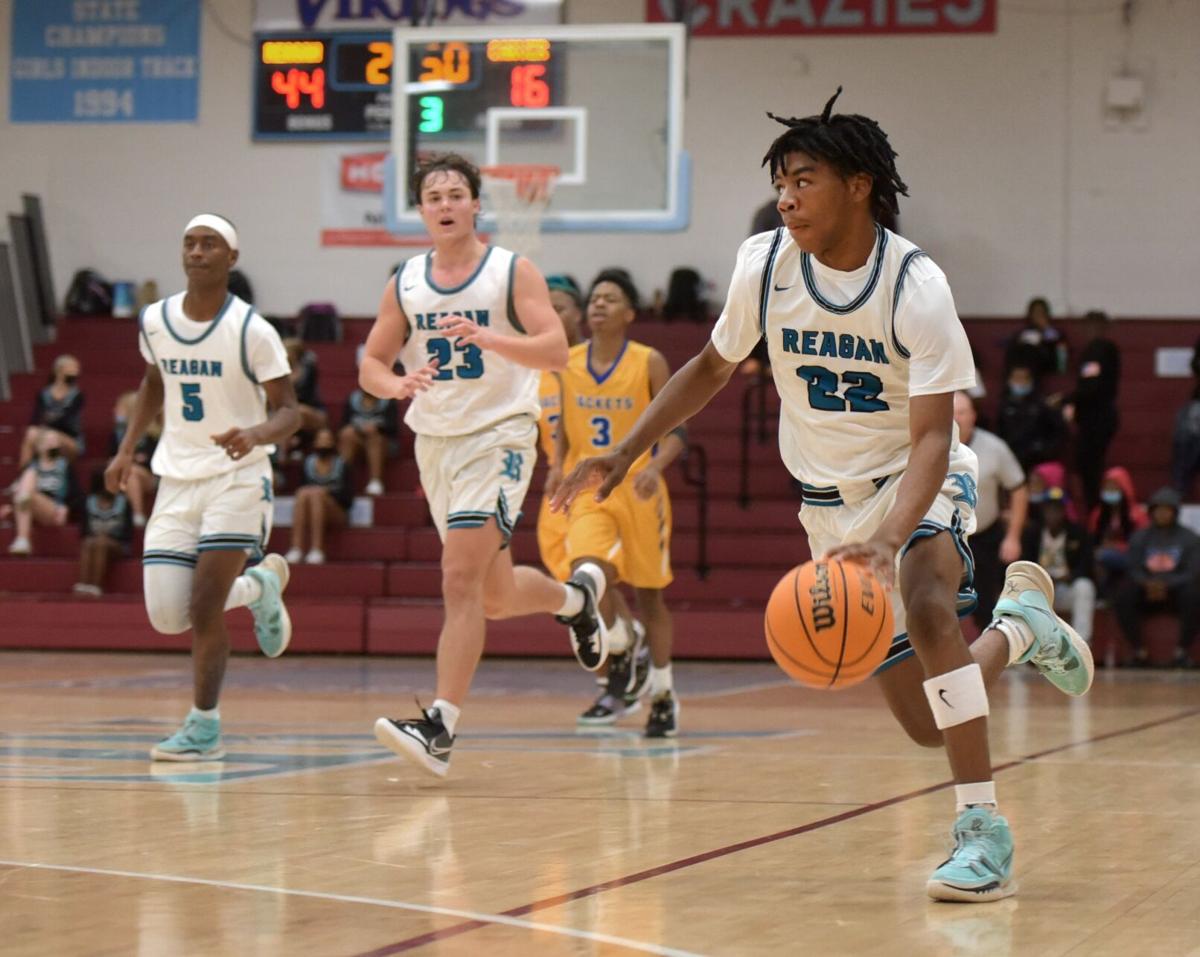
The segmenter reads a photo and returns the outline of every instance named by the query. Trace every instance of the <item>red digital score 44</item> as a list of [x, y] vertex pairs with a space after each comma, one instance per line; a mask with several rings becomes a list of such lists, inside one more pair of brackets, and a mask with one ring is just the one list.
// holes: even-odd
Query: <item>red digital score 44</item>
[[271, 87], [274, 92], [284, 97], [287, 107], [294, 110], [300, 107], [302, 96], [308, 96], [312, 109], [323, 109], [325, 104], [325, 69], [315, 68], [311, 73], [297, 68], [291, 68], [285, 72], [281, 70], [273, 71], [271, 79]]

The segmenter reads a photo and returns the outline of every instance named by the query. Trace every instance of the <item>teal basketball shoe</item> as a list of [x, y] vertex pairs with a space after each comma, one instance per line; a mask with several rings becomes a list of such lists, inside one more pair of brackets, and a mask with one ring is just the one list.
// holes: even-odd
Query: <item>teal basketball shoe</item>
[[221, 743], [219, 719], [211, 719], [189, 714], [179, 730], [153, 747], [150, 753], [152, 759], [158, 761], [188, 762], [211, 761], [219, 760], [225, 757], [225, 751]]
[[986, 902], [1011, 896], [1017, 889], [1011, 875], [1014, 852], [1013, 839], [1006, 819], [988, 807], [972, 806], [960, 813], [951, 832], [956, 845], [949, 858], [935, 870], [927, 883], [927, 893], [935, 900], [966, 902]]

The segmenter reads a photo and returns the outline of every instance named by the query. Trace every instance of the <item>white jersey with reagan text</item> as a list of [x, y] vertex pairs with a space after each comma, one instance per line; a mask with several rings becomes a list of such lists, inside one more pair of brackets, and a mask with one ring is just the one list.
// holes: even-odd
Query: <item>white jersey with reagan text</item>
[[832, 270], [800, 250], [785, 228], [749, 237], [739, 250], [726, 306], [710, 337], [717, 351], [729, 362], [746, 359], [760, 337], [766, 338], [775, 383], [781, 399], [779, 442], [782, 460], [796, 478], [813, 486], [836, 486], [846, 482], [874, 481], [904, 470], [910, 453], [909, 397], [952, 392], [974, 386], [975, 374], [971, 351], [944, 274], [921, 250], [902, 237], [878, 226], [876, 242], [865, 266], [850, 273]]
[[396, 296], [408, 323], [408, 336], [399, 356], [407, 370], [419, 368], [435, 357], [440, 364], [431, 389], [414, 395], [404, 419], [416, 434], [447, 437], [474, 433], [517, 415], [530, 415], [535, 421], [540, 414], [539, 391], [540, 371], [446, 336], [436, 325], [447, 316], [459, 313], [503, 336], [525, 335], [514, 307], [513, 292], [517, 254], [499, 247], [488, 246], [473, 275], [457, 287], [438, 287], [432, 276], [431, 252], [409, 260], [400, 267], [396, 276]]
[[257, 446], [243, 458], [234, 461], [211, 438], [232, 428], [249, 428], [264, 422], [268, 416], [265, 391], [260, 384], [289, 374], [288, 358], [277, 331], [245, 302], [230, 293], [220, 313], [210, 322], [197, 322], [185, 317], [182, 307], [185, 294], [180, 293], [146, 306], [139, 319], [139, 348], [144, 359], [160, 371], [164, 385], [163, 430], [152, 460], [152, 470], [160, 476], [188, 480], [205, 479], [266, 460], [274, 446]]

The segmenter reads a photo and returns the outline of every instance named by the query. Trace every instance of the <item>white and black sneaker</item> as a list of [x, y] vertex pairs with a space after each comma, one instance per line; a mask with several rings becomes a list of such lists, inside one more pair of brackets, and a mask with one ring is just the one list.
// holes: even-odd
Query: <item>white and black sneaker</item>
[[375, 724], [375, 736], [378, 742], [398, 755], [407, 759], [423, 769], [439, 777], [446, 776], [454, 737], [445, 729], [439, 709], [421, 709], [423, 718], [398, 720], [380, 717]]
[[555, 616], [558, 621], [568, 626], [573, 650], [577, 659], [585, 670], [596, 671], [603, 665], [608, 656], [607, 630], [599, 612], [599, 601], [603, 597], [606, 581], [604, 574], [598, 566], [586, 562], [575, 570], [565, 584], [580, 590], [584, 599], [583, 608], [573, 617]]
[[590, 707], [579, 715], [577, 719], [577, 725], [584, 727], [599, 727], [612, 725], [627, 712], [621, 699], [615, 697], [605, 689]]
[[644, 734], [645, 738], [672, 738], [676, 736], [678, 730], [679, 704], [672, 691], [667, 690], [651, 698], [651, 710], [646, 723]]
[[645, 693], [649, 685], [651, 666], [651, 657], [649, 648], [643, 644], [637, 651], [630, 682], [624, 694], [624, 702], [628, 713], [640, 707], [639, 700]]

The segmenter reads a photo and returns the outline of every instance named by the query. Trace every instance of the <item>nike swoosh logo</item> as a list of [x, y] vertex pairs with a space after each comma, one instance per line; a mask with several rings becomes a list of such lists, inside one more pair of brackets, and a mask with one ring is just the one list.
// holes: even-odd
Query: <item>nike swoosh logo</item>
[[432, 743], [428, 746], [428, 751], [431, 756], [441, 756], [450, 753], [451, 748], [442, 748]]
[[948, 701], [946, 697], [946, 693], [944, 689], [939, 689], [938, 693], [939, 697], [947, 707], [953, 708], [953, 705]]
[[410, 291], [415, 288], [415, 284], [410, 285], [402, 287], [402, 291]]
[[786, 286], [782, 286], [775, 284], [773, 288], [775, 292], [782, 292], [792, 288], [793, 284]]

